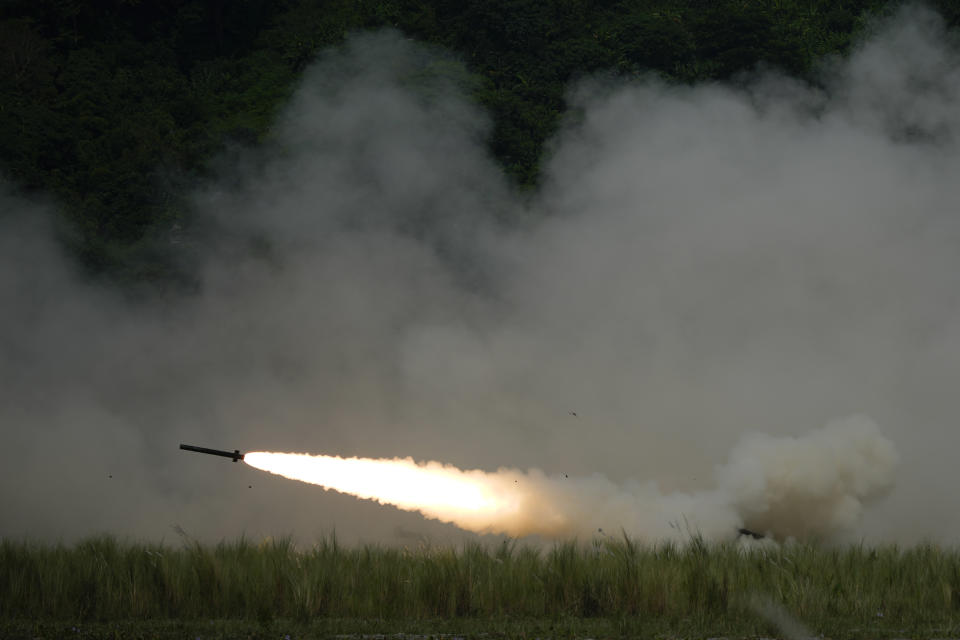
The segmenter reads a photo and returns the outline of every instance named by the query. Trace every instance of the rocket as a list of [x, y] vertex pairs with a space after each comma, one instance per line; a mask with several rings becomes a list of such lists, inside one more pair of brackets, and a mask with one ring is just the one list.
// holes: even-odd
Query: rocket
[[240, 453], [239, 450], [230, 451], [213, 449], [185, 444], [180, 444], [179, 448], [183, 450], [231, 458], [233, 462], [244, 459], [244, 454]]

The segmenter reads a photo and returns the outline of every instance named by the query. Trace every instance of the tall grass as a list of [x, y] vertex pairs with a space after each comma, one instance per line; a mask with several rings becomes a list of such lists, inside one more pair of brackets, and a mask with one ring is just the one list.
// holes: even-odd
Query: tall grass
[[906, 629], [921, 626], [955, 630], [960, 624], [960, 553], [933, 546], [825, 549], [803, 544], [750, 552], [733, 545], [644, 546], [627, 539], [598, 541], [590, 545], [560, 544], [548, 550], [514, 545], [422, 548], [415, 550], [374, 546], [346, 547], [329, 537], [308, 548], [297, 548], [290, 539], [225, 542], [211, 547], [192, 542], [179, 547], [122, 542], [110, 537], [96, 537], [68, 547], [7, 540], [0, 542], [0, 610], [6, 619], [87, 620], [173, 619], [274, 619], [361, 618], [417, 620], [484, 617], [494, 619], [655, 618], [660, 624], [744, 629], [742, 621], [758, 624], [754, 604], [759, 597], [776, 603], [815, 628], [829, 627], [840, 619], [848, 627]]

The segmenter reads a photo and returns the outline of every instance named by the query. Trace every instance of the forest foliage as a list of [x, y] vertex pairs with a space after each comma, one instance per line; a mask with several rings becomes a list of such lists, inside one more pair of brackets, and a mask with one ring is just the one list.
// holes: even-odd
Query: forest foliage
[[[600, 72], [629, 77], [655, 73], [671, 82], [732, 81], [758, 67], [777, 69], [816, 83], [816, 64], [826, 54], [846, 52], [872, 17], [892, 10], [890, 3], [876, 0], [391, 0], [3, 0], [0, 4], [0, 174], [25, 193], [52, 197], [61, 213], [61, 234], [90, 271], [128, 280], [165, 282], [173, 273], [162, 249], [189, 214], [185, 194], [208, 174], [211, 158], [231, 144], [255, 146], [268, 135], [274, 114], [290, 95], [302, 70], [324, 49], [340, 44], [350, 32], [388, 27], [451, 52], [475, 81], [468, 84], [474, 98], [493, 118], [488, 150], [518, 188], [536, 187], [545, 142], [556, 131], [566, 108], [565, 96], [573, 79]], [[960, 19], [956, 5], [943, 0], [933, 5], [953, 27]]]

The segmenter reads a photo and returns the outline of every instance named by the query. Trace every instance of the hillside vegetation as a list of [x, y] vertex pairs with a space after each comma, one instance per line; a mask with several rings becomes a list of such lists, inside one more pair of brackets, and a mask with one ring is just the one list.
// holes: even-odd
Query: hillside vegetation
[[[678, 84], [732, 79], [759, 66], [774, 68], [816, 83], [816, 64], [825, 54], [846, 52], [872, 17], [892, 8], [880, 0], [728, 0], [651, 0], [647, 2], [598, 0], [32, 0], [8, 0], [0, 6], [0, 173], [24, 192], [52, 197], [63, 216], [61, 234], [90, 271], [126, 279], [168, 282], [174, 270], [166, 255], [169, 235], [184, 224], [189, 210], [183, 194], [205, 177], [211, 158], [231, 144], [258, 145], [269, 133], [273, 116], [291, 93], [302, 70], [324, 49], [339, 44], [350, 32], [388, 27], [452, 53], [471, 80], [465, 85], [493, 119], [488, 148], [517, 187], [535, 188], [545, 141], [558, 129], [571, 79], [600, 72], [629, 77], [654, 72]], [[944, 0], [934, 5], [952, 26], [960, 20], [960, 9]]]

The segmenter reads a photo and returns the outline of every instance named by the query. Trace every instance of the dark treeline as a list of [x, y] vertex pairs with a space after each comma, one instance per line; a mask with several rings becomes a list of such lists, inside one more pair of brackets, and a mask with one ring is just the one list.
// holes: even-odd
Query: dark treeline
[[[621, 0], [70, 0], [0, 0], [0, 172], [25, 192], [52, 195], [62, 212], [64, 237], [90, 270], [126, 279], [164, 281], [172, 274], [162, 249], [187, 215], [183, 194], [203, 176], [208, 159], [229, 144], [255, 145], [267, 135], [273, 115], [290, 93], [301, 70], [323, 49], [341, 42], [350, 31], [391, 26], [420, 41], [439, 45], [457, 55], [475, 80], [468, 85], [494, 121], [488, 148], [517, 186], [534, 187], [545, 140], [554, 132], [565, 109], [564, 95], [571, 79], [601, 71], [627, 76], [653, 72], [682, 83], [733, 78], [762, 64], [813, 81], [816, 61], [827, 53], [846, 51], [870, 18], [891, 8], [881, 0]], [[954, 3], [943, 0], [935, 6], [953, 26], [960, 15]]]

